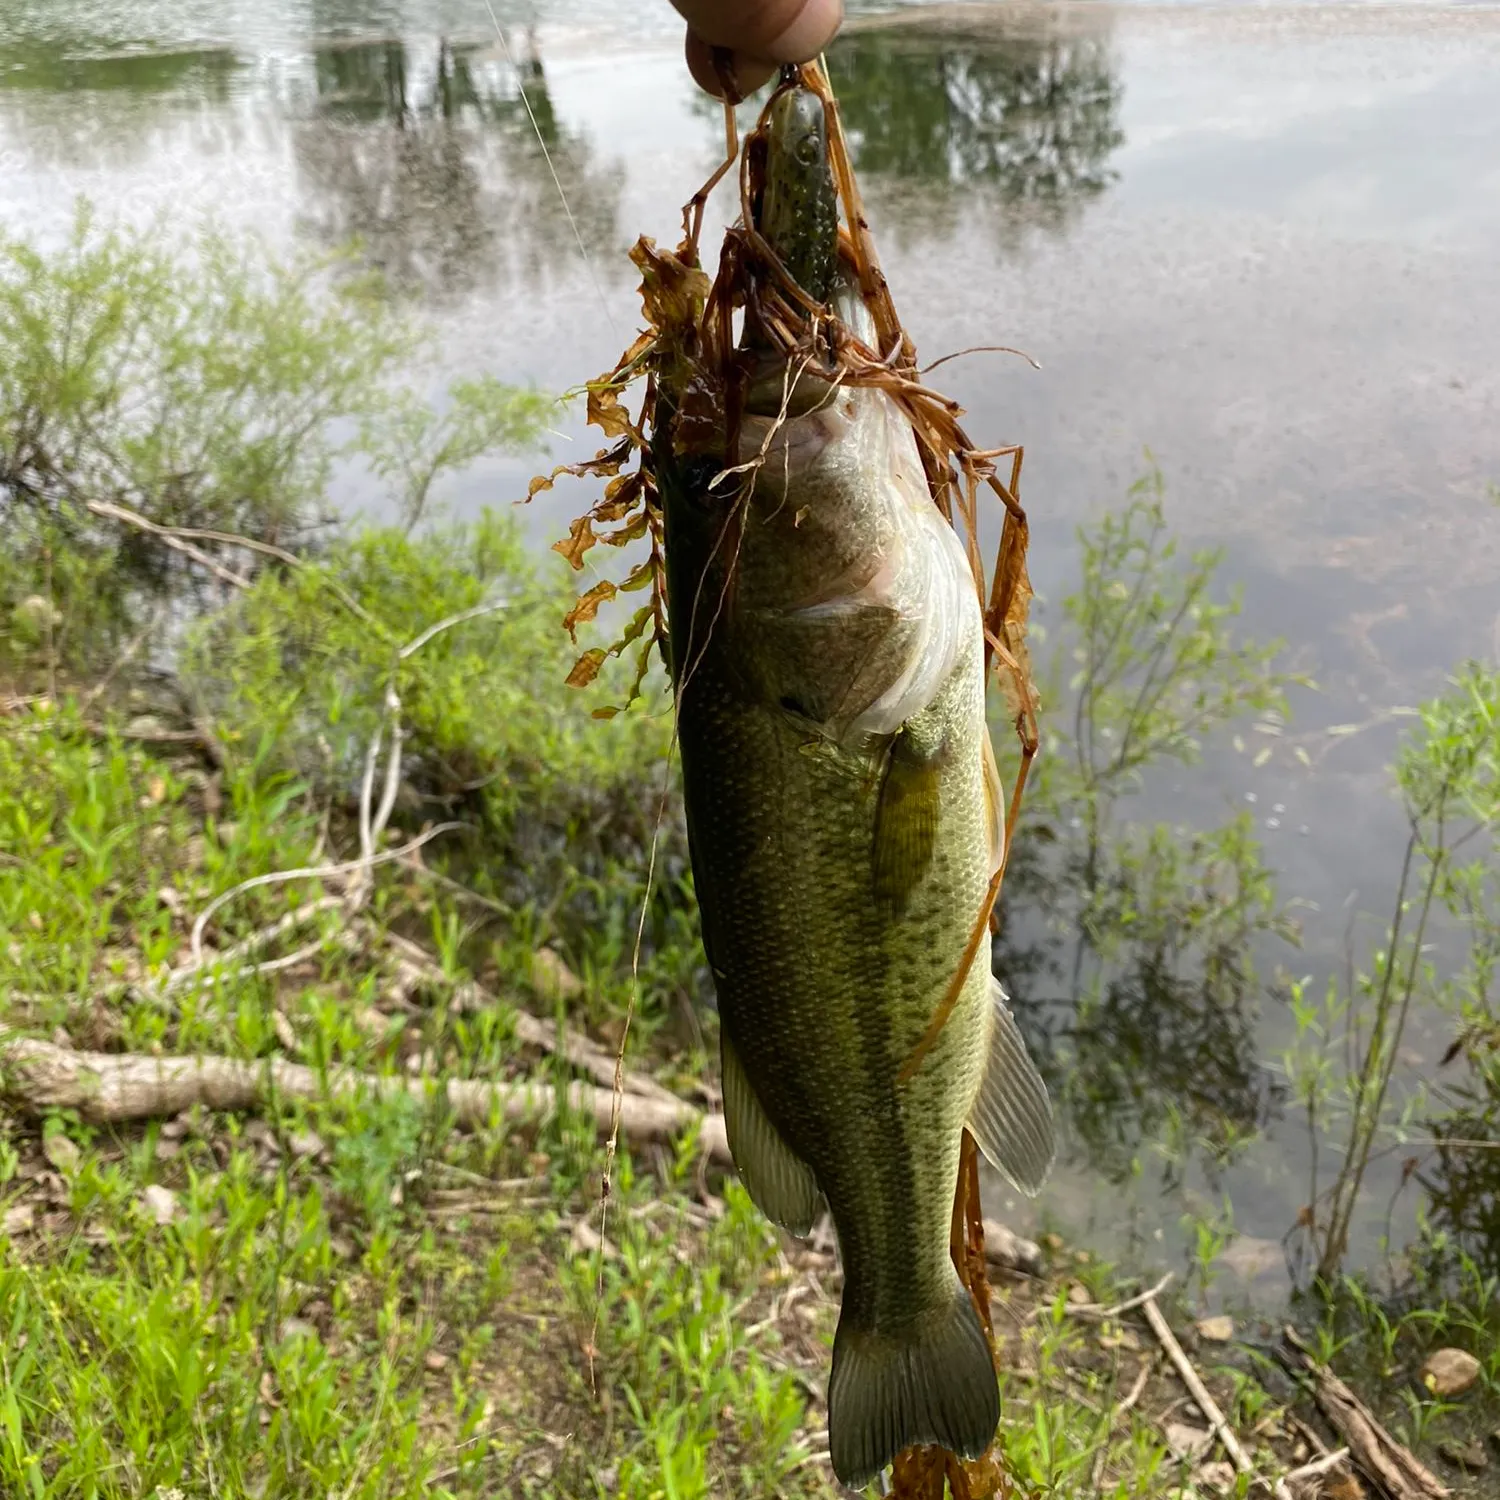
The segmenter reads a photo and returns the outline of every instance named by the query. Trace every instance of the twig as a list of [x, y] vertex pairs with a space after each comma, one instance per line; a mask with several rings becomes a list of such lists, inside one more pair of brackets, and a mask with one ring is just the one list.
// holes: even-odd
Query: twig
[[1102, 1320], [1113, 1319], [1143, 1306], [1157, 1297], [1174, 1278], [1174, 1273], [1169, 1271], [1152, 1288], [1114, 1306], [1106, 1307], [1096, 1304], [1066, 1305], [1065, 1312], [1069, 1315], [1092, 1317]]
[[506, 598], [477, 605], [449, 616], [428, 627], [398, 652], [399, 660], [405, 660], [426, 645], [436, 636], [457, 625], [506, 608], [510, 601]]
[[1289, 1411], [1286, 1415], [1287, 1422], [1309, 1445], [1316, 1456], [1320, 1457], [1325, 1456], [1331, 1451], [1318, 1432], [1294, 1413]]
[[168, 1057], [75, 1051], [0, 1030], [0, 1098], [31, 1114], [75, 1108], [87, 1122], [102, 1124], [172, 1115], [195, 1105], [222, 1111], [255, 1109], [280, 1098], [316, 1099], [364, 1095], [426, 1099], [434, 1090], [444, 1096], [460, 1127], [483, 1128], [496, 1117], [508, 1123], [544, 1122], [563, 1106], [592, 1117], [597, 1130], [607, 1133], [614, 1118], [625, 1137], [639, 1141], [668, 1143], [696, 1125], [706, 1154], [717, 1163], [731, 1166], [723, 1115], [704, 1113], [676, 1097], [668, 1101], [628, 1094], [619, 1099], [609, 1089], [576, 1082], [563, 1090], [529, 1080], [493, 1083], [426, 1076], [372, 1075], [341, 1067], [322, 1071], [276, 1058], [252, 1060], [203, 1055]]
[[[460, 611], [430, 625], [396, 652], [384, 695], [384, 719], [376, 731], [367, 751], [359, 801], [360, 858], [354, 864], [344, 900], [351, 913], [359, 911], [368, 897], [373, 866], [377, 862], [374, 851], [390, 819], [399, 790], [403, 745], [402, 706], [396, 683], [400, 663], [410, 658], [438, 635], [459, 624], [506, 607], [508, 600], [494, 600]], [[379, 805], [372, 810], [373, 791], [382, 748], [388, 732], [389, 744]]]
[[202, 937], [208, 921], [215, 912], [236, 896], [252, 889], [302, 879], [329, 879], [349, 875], [367, 865], [381, 864], [403, 859], [441, 834], [469, 826], [456, 820], [436, 825], [399, 847], [373, 855], [369, 858], [272, 872], [250, 878], [222, 893], [206, 906], [196, 919], [191, 934], [191, 942], [195, 963], [201, 966], [204, 960]]
[[1130, 1390], [1112, 1409], [1112, 1420], [1116, 1421], [1133, 1409], [1140, 1399], [1155, 1363], [1155, 1359], [1151, 1357], [1144, 1358], [1141, 1368]]
[[163, 526], [126, 507], [104, 501], [90, 501], [85, 503], [87, 511], [102, 518], [120, 521], [156, 536], [168, 547], [184, 555], [209, 571], [223, 582], [242, 590], [251, 588], [251, 580], [223, 565], [210, 555], [177, 533], [176, 529]]
[[[214, 971], [205, 976], [213, 982], [222, 983], [248, 972], [275, 972], [257, 964], [250, 970], [225, 970], [289, 932], [297, 929], [324, 912], [344, 906], [343, 897], [325, 896], [304, 903], [218, 955], [204, 954], [204, 961], [175, 969], [167, 975], [158, 992], [164, 998], [207, 970]], [[273, 960], [280, 967], [290, 967], [289, 963]], [[299, 956], [305, 956], [306, 950], [299, 950]], [[312, 951], [322, 946], [321, 939]]]
[[922, 367], [917, 373], [924, 376], [949, 361], [975, 353], [992, 352], [1014, 355], [1024, 360], [1035, 370], [1039, 371], [1043, 368], [1036, 359], [1025, 351], [1009, 346], [987, 345], [978, 345], [955, 351], [941, 357]]
[[[561, 1057], [602, 1084], [613, 1089], [616, 1077], [616, 1057], [585, 1036], [535, 1016], [518, 1007], [513, 1007], [515, 1035], [524, 1043]], [[505, 1002], [472, 980], [457, 985], [418, 944], [396, 933], [387, 933], [384, 940], [428, 983], [466, 991], [476, 1009], [500, 1009]], [[653, 1079], [635, 1071], [625, 1071], [622, 1078], [624, 1091], [663, 1102], [678, 1102], [677, 1096]]]
[[450, 891], [457, 897], [474, 903], [502, 917], [512, 917], [514, 909], [502, 902], [486, 895], [442, 872], [431, 868], [414, 859], [402, 860], [402, 867], [422, 879], [429, 881]]
[[[225, 568], [207, 553], [191, 544], [198, 540], [211, 541], [269, 556], [295, 569], [306, 568], [306, 560], [276, 545], [240, 534], [205, 528], [177, 527], [154, 522], [139, 512], [114, 502], [95, 501], [86, 503], [86, 509], [101, 518], [117, 520], [158, 537], [169, 547], [182, 553], [236, 587], [249, 588], [251, 581]], [[379, 623], [341, 586], [326, 576], [319, 580], [339, 602], [364, 623], [380, 630]]]
[[1350, 1450], [1345, 1446], [1332, 1452], [1323, 1454], [1317, 1458], [1283, 1475], [1272, 1488], [1276, 1500], [1296, 1500], [1291, 1489], [1291, 1484], [1320, 1476], [1343, 1464], [1350, 1456]]
[[1090, 1477], [1090, 1490], [1098, 1492], [1108, 1455], [1110, 1438], [1119, 1420], [1133, 1409], [1140, 1399], [1156, 1362], [1156, 1355], [1148, 1355], [1142, 1359], [1141, 1367], [1130, 1389], [1125, 1396], [1114, 1405], [1110, 1412], [1109, 1429], [1095, 1454]]
[[120, 671], [133, 660], [161, 620], [163, 611], [159, 608], [152, 611], [142, 628], [130, 639], [101, 678], [79, 701], [79, 711], [85, 713], [106, 690]]
[[1159, 1342], [1174, 1365], [1193, 1399], [1241, 1473], [1254, 1474], [1254, 1465], [1223, 1414], [1180, 1345], [1156, 1303], [1153, 1292], [1145, 1295], [1139, 1305]]

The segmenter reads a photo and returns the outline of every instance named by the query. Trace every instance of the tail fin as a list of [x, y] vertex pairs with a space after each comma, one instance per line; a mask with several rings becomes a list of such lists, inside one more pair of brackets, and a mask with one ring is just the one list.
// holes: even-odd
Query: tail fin
[[954, 1275], [951, 1302], [914, 1323], [903, 1338], [852, 1328], [847, 1313], [840, 1321], [834, 1346], [829, 1392], [830, 1457], [838, 1480], [853, 1490], [869, 1484], [903, 1449], [912, 1444], [936, 1443], [965, 1458], [978, 1458], [992, 1442], [999, 1420], [998, 1384], [989, 1348], [971, 1299]]

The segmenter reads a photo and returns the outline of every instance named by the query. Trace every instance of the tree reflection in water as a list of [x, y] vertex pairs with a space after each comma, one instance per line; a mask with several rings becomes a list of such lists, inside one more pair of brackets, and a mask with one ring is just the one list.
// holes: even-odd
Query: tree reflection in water
[[1132, 1176], [1147, 1148], [1160, 1155], [1171, 1183], [1192, 1158], [1213, 1173], [1268, 1122], [1280, 1095], [1258, 1056], [1257, 1027], [1263, 987], [1253, 959], [1264, 938], [1292, 938], [1246, 825], [1238, 822], [1204, 835], [1165, 827], [1115, 830], [1108, 870], [1093, 873], [1067, 830], [1073, 808], [1035, 805], [1019, 832], [993, 958], [1073, 1137], [1091, 1166], [1113, 1181]]
[[1448, 1083], [1436, 1092], [1438, 1101], [1449, 1106], [1446, 1112], [1434, 1115], [1428, 1122], [1438, 1146], [1417, 1179], [1427, 1194], [1427, 1216], [1437, 1244], [1447, 1243], [1469, 1255], [1484, 1274], [1500, 1277], [1500, 1025], [1492, 1025], [1471, 1030], [1444, 1062], [1451, 1066], [1460, 1050], [1469, 1070], [1460, 1083]]
[[[126, 170], [148, 159], [160, 144], [158, 133], [165, 123], [192, 120], [199, 144], [214, 149], [233, 150], [236, 130], [226, 107], [245, 68], [242, 60], [225, 48], [198, 48], [169, 51], [130, 51], [108, 36], [69, 32], [61, 27], [32, 34], [19, 27], [17, 36], [5, 39], [0, 54], [0, 159], [17, 146], [38, 165]], [[13, 24], [22, 18], [2, 17]]]
[[396, 290], [437, 302], [452, 300], [485, 280], [543, 285], [554, 271], [575, 261], [574, 232], [551, 175], [554, 168], [584, 244], [596, 265], [612, 272], [620, 173], [599, 167], [585, 138], [558, 122], [534, 46], [512, 44], [518, 68], [475, 48], [422, 49], [395, 40], [330, 47], [316, 54], [314, 110], [295, 130], [296, 154], [305, 185], [302, 227], [331, 246], [358, 238], [366, 265], [381, 272]]
[[1255, 967], [1298, 933], [1282, 909], [1248, 815], [1207, 830], [1129, 820], [1121, 811], [1149, 773], [1196, 760], [1207, 737], [1253, 714], [1284, 712], [1288, 675], [1274, 669], [1278, 646], [1242, 640], [1230, 628], [1238, 606], [1213, 601], [1218, 553], [1179, 560], [1165, 529], [1160, 477], [1154, 470], [1133, 488], [1131, 503], [1081, 531], [1083, 584], [1063, 601], [1043, 700], [1067, 707], [1046, 714], [1044, 743], [1017, 832], [994, 957], [1081, 1154], [1104, 1175], [1120, 1181], [1138, 1171], [1147, 1150], [1165, 1160], [1170, 1182], [1192, 1161], [1213, 1174], [1266, 1123], [1277, 1097], [1258, 1057], [1257, 1025], [1263, 988]]
[[1031, 224], [1057, 230], [1114, 180], [1108, 157], [1125, 140], [1117, 119], [1123, 91], [1113, 67], [1107, 19], [997, 16], [980, 24], [944, 25], [918, 20], [849, 31], [830, 52], [829, 67], [863, 186], [871, 199], [893, 210], [898, 235], [921, 236], [950, 231], [962, 203], [971, 198], [1006, 210], [998, 221], [1009, 238]]

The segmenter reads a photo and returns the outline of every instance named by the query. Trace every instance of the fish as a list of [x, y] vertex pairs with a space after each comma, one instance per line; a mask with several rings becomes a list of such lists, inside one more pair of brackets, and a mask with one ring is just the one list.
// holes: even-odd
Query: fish
[[[837, 1233], [845, 1279], [827, 1394], [831, 1466], [844, 1485], [865, 1486], [909, 1444], [934, 1442], [967, 1459], [987, 1451], [999, 1422], [998, 1382], [985, 1331], [949, 1255], [963, 1129], [1016, 1187], [1035, 1194], [1055, 1155], [1049, 1095], [989, 964], [974, 961], [944, 1026], [910, 1079], [901, 1076], [959, 970], [1003, 850], [1004, 800], [986, 725], [983, 617], [964, 547], [932, 499], [910, 419], [886, 390], [844, 382], [808, 361], [793, 369], [748, 319], [739, 347], [747, 369], [735, 452], [716, 453], [673, 444], [673, 391], [660, 392], [654, 462], [663, 515], [669, 641], [688, 836], [703, 941], [720, 1011], [722, 1086], [728, 1142], [747, 1193], [771, 1222], [805, 1236], [827, 1209]], [[813, 90], [784, 83], [765, 116], [766, 170], [754, 223], [807, 296], [873, 348], [876, 330], [840, 245], [824, 105]]]

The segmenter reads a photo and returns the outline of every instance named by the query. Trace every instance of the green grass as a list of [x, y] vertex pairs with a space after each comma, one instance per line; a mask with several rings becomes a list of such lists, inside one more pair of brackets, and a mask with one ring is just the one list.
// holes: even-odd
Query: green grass
[[[92, 1127], [66, 1111], [6, 1122], [0, 1154], [0, 1493], [39, 1497], [508, 1495], [630, 1497], [831, 1496], [822, 1401], [839, 1284], [834, 1258], [778, 1237], [732, 1180], [700, 1185], [695, 1148], [622, 1154], [609, 1196], [606, 1260], [580, 1246], [578, 1223], [598, 1226], [603, 1150], [591, 1122], [564, 1114], [533, 1130], [458, 1132], [441, 1109], [375, 1098], [283, 1102], [256, 1117], [202, 1113], [136, 1126]], [[24, 707], [0, 718], [0, 911], [8, 937], [0, 955], [5, 1026], [88, 1049], [210, 1053], [397, 1072], [413, 1058], [448, 1075], [496, 1078], [558, 1069], [515, 1043], [512, 1007], [549, 1008], [523, 981], [538, 928], [533, 917], [495, 922], [476, 937], [465, 895], [387, 867], [381, 874], [365, 940], [351, 952], [330, 921], [322, 947], [301, 966], [161, 997], [152, 978], [185, 958], [192, 916], [216, 895], [252, 875], [315, 862], [327, 815], [306, 784], [263, 762], [215, 777], [192, 756], [166, 759], [113, 733], [97, 733], [68, 705]], [[1018, 1473], [1049, 1492], [1082, 1494], [1100, 1442], [1123, 1494], [1163, 1461], [1149, 1428], [1103, 1431], [1095, 1408], [1113, 1391], [1115, 1373], [1095, 1370], [1079, 1399], [1052, 1386], [1085, 1334], [1048, 1314], [1006, 1380], [1006, 1447]], [[586, 982], [570, 1020], [608, 1037], [628, 990], [629, 948], [607, 923], [579, 960]], [[473, 971], [503, 998], [492, 1010], [458, 1012], [444, 983], [401, 992], [382, 934], [415, 935], [456, 980]], [[308, 883], [257, 888], [226, 909], [221, 946], [307, 899]], [[645, 1063], [668, 1081], [702, 1075], [704, 1039], [679, 1040], [659, 1014]], [[1029, 1315], [1028, 1292], [998, 1318]]]
[[[836, 1258], [775, 1234], [732, 1180], [700, 1178], [695, 1149], [624, 1151], [613, 1174], [602, 1256], [595, 1252], [604, 1153], [591, 1120], [564, 1114], [528, 1130], [459, 1132], [441, 1107], [374, 1097], [278, 1101], [255, 1117], [203, 1112], [134, 1126], [92, 1127], [65, 1111], [5, 1122], [0, 1149], [0, 1494], [54, 1497], [508, 1495], [637, 1500], [832, 1496], [823, 1400], [839, 1284]], [[637, 988], [630, 973], [647, 818], [619, 845], [582, 842], [581, 867], [558, 854], [614, 797], [654, 808], [662, 768], [655, 731], [596, 724], [558, 687], [567, 651], [498, 652], [460, 630], [402, 686], [414, 762], [466, 737], [491, 676], [511, 672], [539, 704], [483, 745], [488, 764], [556, 763], [520, 798], [470, 809], [482, 834], [425, 850], [433, 876], [387, 864], [354, 931], [334, 912], [259, 957], [318, 940], [298, 965], [162, 991], [161, 975], [186, 961], [195, 913], [248, 878], [321, 862], [354, 846], [347, 786], [286, 754], [273, 688], [294, 689], [301, 714], [336, 721], [345, 682], [379, 678], [390, 653], [336, 627], [328, 588], [267, 578], [239, 609], [244, 632], [220, 679], [235, 716], [215, 725], [229, 761], [217, 770], [195, 749], [166, 754], [125, 737], [135, 702], [81, 709], [77, 696], [17, 705], [0, 717], [0, 1023], [24, 1034], [107, 1051], [213, 1054], [484, 1079], [565, 1077], [559, 1063], [516, 1042], [515, 1011], [554, 1012], [610, 1044], [635, 993], [630, 1061], [692, 1098], [716, 1051], [713, 1015], [693, 1003], [702, 981], [691, 899], [670, 815]], [[1197, 1473], [1163, 1439], [1182, 1393], [1159, 1365], [1124, 1411], [1153, 1342], [1133, 1319], [1099, 1324], [1069, 1314], [1070, 1287], [1103, 1304], [1121, 1299], [1121, 1273], [1058, 1247], [1047, 1279], [1006, 1283], [997, 1298], [1005, 1460], [1021, 1493], [1115, 1497], [1175, 1493]], [[1401, 1308], [1346, 1284], [1322, 1320], [1324, 1352], [1433, 1463], [1434, 1443], [1494, 1425], [1499, 1335], [1493, 1284], [1474, 1274]], [[402, 636], [471, 602], [487, 584], [473, 549], [496, 551], [530, 632], [546, 624], [550, 598], [483, 527], [414, 544], [372, 541], [328, 555], [335, 582], [385, 578]], [[1277, 1383], [1243, 1347], [1199, 1364], [1268, 1474], [1294, 1461]], [[305, 879], [248, 889], [222, 908], [206, 936], [220, 952], [326, 888]], [[1444, 1406], [1411, 1387], [1411, 1371], [1442, 1340], [1484, 1352], [1479, 1395]], [[543, 941], [562, 949], [582, 984], [565, 1003], [532, 986], [533, 954]], [[391, 936], [421, 944], [437, 977], [403, 978]], [[431, 814], [420, 796], [400, 804], [390, 837], [406, 838]], [[499, 998], [477, 1011], [453, 1003], [469, 976]], [[312, 612], [323, 657], [292, 647]], [[1221, 1237], [1210, 1237], [1197, 1275], [1206, 1288]], [[506, 848], [504, 879], [483, 862]]]

